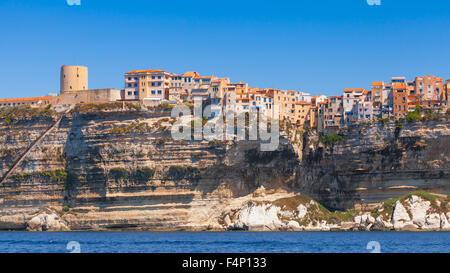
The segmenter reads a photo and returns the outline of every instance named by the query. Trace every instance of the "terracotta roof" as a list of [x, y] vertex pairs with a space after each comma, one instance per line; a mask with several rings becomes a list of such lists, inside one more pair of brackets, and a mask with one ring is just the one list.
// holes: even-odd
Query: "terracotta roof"
[[344, 92], [348, 92], [359, 91], [365, 91], [365, 89], [363, 88], [356, 88], [352, 89], [344, 89]]
[[393, 87], [396, 89], [406, 89], [406, 84], [402, 83], [394, 83]]
[[182, 76], [187, 77], [198, 77], [199, 75], [197, 72], [193, 71], [187, 71], [189, 72], [185, 72]]
[[318, 96], [314, 96], [311, 98], [316, 98], [324, 96], [327, 97], [324, 95], [316, 95]]
[[0, 99], [0, 102], [21, 102], [32, 101], [47, 100], [51, 100], [55, 98], [56, 97], [51, 97], [47, 96], [45, 97], [38, 97], [20, 98], [2, 99]]
[[154, 69], [150, 70], [135, 70], [127, 72], [124, 74], [139, 73], [143, 73], [158, 72], [166, 72], [166, 71], [159, 69]]
[[208, 79], [216, 78], [213, 76], [199, 76], [198, 73], [195, 77], [194, 75], [194, 78], [206, 79], [210, 78]]
[[311, 105], [311, 103], [309, 102], [299, 101], [301, 102], [297, 102], [294, 104], [301, 105]]
[[374, 82], [373, 81], [372, 86], [379, 86], [384, 84], [384, 82], [380, 81], [382, 82]]

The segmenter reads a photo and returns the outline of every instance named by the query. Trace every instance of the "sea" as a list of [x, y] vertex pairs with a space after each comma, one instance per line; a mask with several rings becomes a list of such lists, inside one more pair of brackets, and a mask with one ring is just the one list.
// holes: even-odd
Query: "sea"
[[450, 253], [450, 232], [91, 232], [0, 232], [0, 253], [371, 253]]

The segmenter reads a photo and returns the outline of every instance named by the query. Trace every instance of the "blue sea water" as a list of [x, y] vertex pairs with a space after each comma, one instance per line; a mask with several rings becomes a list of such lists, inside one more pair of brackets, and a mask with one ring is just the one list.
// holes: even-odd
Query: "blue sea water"
[[233, 253], [366, 253], [378, 247], [380, 252], [385, 253], [391, 252], [398, 253], [423, 253], [427, 252], [442, 253], [450, 253], [450, 232], [0, 232], [0, 253], [67, 253], [74, 250], [83, 253], [201, 253], [208, 252]]

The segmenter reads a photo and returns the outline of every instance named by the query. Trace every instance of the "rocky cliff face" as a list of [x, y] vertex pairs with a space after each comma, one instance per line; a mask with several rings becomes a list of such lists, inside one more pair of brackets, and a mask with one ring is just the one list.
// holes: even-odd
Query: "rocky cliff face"
[[[281, 138], [279, 150], [272, 152], [259, 152], [259, 142], [247, 141], [232, 142], [206, 141], [174, 141], [170, 136], [170, 129], [174, 120], [169, 117], [170, 112], [162, 110], [150, 111], [88, 110], [79, 109], [65, 115], [58, 129], [53, 131], [37, 146], [33, 148], [25, 160], [0, 187], [0, 229], [25, 230], [90, 230], [132, 229], [137, 230], [193, 230], [245, 228], [252, 225], [254, 211], [264, 212], [267, 208], [275, 226], [258, 221], [256, 226], [291, 228], [306, 227], [312, 229], [326, 225], [331, 229], [345, 222], [354, 222], [353, 216], [331, 215], [313, 199], [287, 214], [281, 209], [270, 209], [271, 202], [293, 198], [300, 192], [312, 197], [329, 208], [347, 209], [359, 204], [376, 203], [418, 189], [439, 193], [449, 193], [449, 133], [447, 121], [410, 124], [405, 124], [401, 130], [392, 123], [352, 127], [344, 134], [345, 142], [329, 147], [323, 145], [314, 133]], [[0, 122], [0, 170], [2, 175], [7, 171], [35, 139], [53, 124], [55, 118], [46, 117], [10, 123]], [[306, 211], [314, 211], [314, 222], [291, 220]], [[248, 205], [253, 202], [264, 205], [264, 209]], [[273, 215], [278, 216], [284, 214], [277, 223]], [[336, 219], [331, 222], [323, 224], [326, 219]]]
[[350, 127], [347, 131], [342, 132], [343, 140], [327, 146], [320, 142], [316, 134], [309, 134], [305, 136], [303, 155], [303, 159], [297, 171], [296, 185], [300, 191], [314, 198], [329, 208], [340, 209], [363, 208], [369, 204], [374, 204], [418, 190], [444, 194], [450, 194], [450, 133], [448, 120], [407, 123], [396, 123], [392, 122], [357, 125]]
[[[168, 111], [138, 112], [82, 112], [76, 111], [64, 117], [58, 129], [48, 135], [39, 146], [35, 147], [23, 163], [0, 187], [0, 229], [29, 229], [31, 219], [42, 213], [42, 209], [47, 208], [57, 212], [72, 230], [97, 229], [206, 229], [222, 228], [218, 224], [221, 209], [242, 197], [251, 196], [253, 191], [263, 185], [270, 189], [284, 188], [292, 178], [293, 171], [298, 164], [297, 157], [288, 141], [283, 141], [279, 150], [269, 153], [261, 153], [257, 142], [243, 141], [238, 143], [210, 141], [173, 141], [170, 135], [171, 119]], [[8, 169], [31, 142], [50, 126], [52, 122], [29, 121], [1, 127], [5, 141], [0, 146], [6, 152], [0, 160], [3, 174]]]

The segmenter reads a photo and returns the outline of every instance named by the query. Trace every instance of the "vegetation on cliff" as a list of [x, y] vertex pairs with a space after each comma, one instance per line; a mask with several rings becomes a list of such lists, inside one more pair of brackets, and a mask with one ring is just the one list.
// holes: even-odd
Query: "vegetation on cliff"
[[425, 200], [429, 201], [431, 204], [431, 210], [438, 213], [447, 212], [447, 208], [450, 203], [450, 196], [443, 197], [431, 194], [427, 192], [421, 191], [415, 191], [397, 198], [393, 198], [386, 201], [380, 206], [374, 209], [371, 214], [375, 218], [381, 215], [386, 221], [392, 214], [394, 210], [396, 202], [399, 201], [405, 205], [405, 201], [410, 198], [414, 195], [420, 197]]
[[33, 179], [42, 179], [42, 178], [46, 179], [50, 179], [51, 181], [58, 182], [65, 182], [67, 178], [67, 173], [63, 170], [56, 170], [52, 171], [44, 171], [40, 172], [24, 173], [16, 174], [11, 177], [16, 181], [24, 182]]
[[33, 108], [28, 105], [1, 107], [0, 110], [0, 120], [2, 120], [5, 125], [10, 125], [15, 123], [19, 121], [30, 120], [36, 118], [53, 118], [56, 116], [56, 112], [50, 109], [52, 108], [50, 104], [43, 108]]
[[136, 182], [146, 182], [151, 179], [154, 175], [156, 171], [154, 168], [146, 167], [141, 167], [134, 170], [130, 170], [123, 168], [114, 168], [109, 171], [108, 178], [110, 178], [116, 181], [127, 180], [125, 181]]
[[119, 111], [123, 110], [128, 111], [138, 111], [142, 109], [140, 105], [132, 103], [112, 102], [108, 102], [110, 103], [86, 104], [78, 104], [73, 110], [73, 112], [81, 113], [98, 112]]
[[332, 147], [339, 143], [343, 143], [345, 140], [343, 136], [336, 134], [328, 134], [320, 137], [320, 142], [322, 142], [325, 146]]
[[198, 180], [201, 176], [201, 169], [196, 167], [190, 166], [183, 166], [173, 165], [171, 166], [170, 166], [166, 177], [173, 180], [178, 181], [183, 179], [192, 180]]

